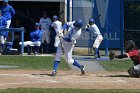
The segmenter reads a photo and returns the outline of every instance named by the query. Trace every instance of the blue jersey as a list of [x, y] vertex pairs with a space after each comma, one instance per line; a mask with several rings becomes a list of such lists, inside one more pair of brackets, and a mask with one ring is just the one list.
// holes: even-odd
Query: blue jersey
[[41, 41], [42, 37], [42, 31], [38, 29], [30, 33], [30, 39], [32, 42]]
[[15, 14], [15, 11], [12, 6], [8, 4], [7, 6], [2, 6], [1, 8], [2, 14], [6, 19], [7, 20], [11, 20], [12, 16], [16, 15]]
[[[0, 28], [6, 28], [7, 25], [6, 18], [2, 16], [0, 16]], [[6, 35], [7, 31], [0, 31], [0, 35]]]

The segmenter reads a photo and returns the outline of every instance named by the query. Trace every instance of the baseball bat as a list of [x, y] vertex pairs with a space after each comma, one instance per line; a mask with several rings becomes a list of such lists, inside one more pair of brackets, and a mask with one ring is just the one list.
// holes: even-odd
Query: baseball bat
[[100, 14], [96, 16], [95, 19], [96, 20], [102, 16], [102, 14]]

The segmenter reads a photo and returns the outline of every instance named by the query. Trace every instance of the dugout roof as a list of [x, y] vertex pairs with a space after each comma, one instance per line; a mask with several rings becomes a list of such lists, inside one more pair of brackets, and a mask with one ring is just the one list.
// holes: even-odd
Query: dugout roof
[[[35, 1], [39, 2], [37, 1], [42, 2], [65, 2], [65, 0], [8, 0], [11, 1], [32, 1], [37, 2]], [[0, 0], [0, 1], [4, 1], [2, 0]]]

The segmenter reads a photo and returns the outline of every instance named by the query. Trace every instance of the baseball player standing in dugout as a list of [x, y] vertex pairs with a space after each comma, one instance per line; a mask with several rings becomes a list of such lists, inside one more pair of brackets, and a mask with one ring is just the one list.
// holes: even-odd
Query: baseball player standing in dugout
[[[7, 31], [0, 31], [0, 42], [2, 51], [1, 51], [2, 53], [5, 47], [5, 39], [4, 39], [6, 36]], [[2, 16], [2, 11], [0, 9], [0, 28], [6, 28], [7, 24], [6, 18]]]
[[[43, 44], [42, 45], [44, 45], [43, 48], [45, 47], [45, 44], [49, 44], [50, 43], [50, 26], [52, 22], [51, 19], [47, 16], [47, 12], [46, 11], [43, 12], [43, 17], [42, 18], [41, 17], [39, 23], [41, 27], [41, 30], [42, 30], [42, 42]], [[46, 51], [46, 49], [43, 49], [43, 51]], [[45, 43], [45, 44], [44, 43]]]
[[89, 23], [86, 27], [86, 30], [89, 31], [93, 31], [93, 38], [95, 38], [95, 40], [93, 44], [94, 54], [94, 58], [97, 59], [95, 58], [100, 58], [100, 56], [99, 49], [98, 49], [103, 39], [103, 38], [102, 34], [101, 34], [99, 29], [95, 23], [95, 20], [92, 18], [89, 19]]
[[60, 42], [59, 32], [60, 33], [62, 33], [63, 29], [62, 31], [62, 22], [59, 21], [57, 16], [55, 14], [53, 17], [53, 21], [54, 21], [51, 25], [52, 28], [53, 26], [56, 33], [54, 45], [57, 51], [58, 46]]
[[[9, 28], [10, 26], [12, 17], [15, 15], [15, 11], [13, 7], [12, 6], [8, 4], [8, 0], [4, 0], [4, 1], [3, 5], [0, 9], [2, 12], [3, 17], [5, 17], [6, 18], [7, 24], [6, 28]], [[8, 34], [8, 30], [6, 34], [5, 41], [6, 41]]]
[[52, 76], [55, 76], [57, 72], [58, 66], [60, 62], [60, 57], [61, 57], [63, 53], [62, 52], [62, 48], [64, 49], [64, 53], [66, 62], [69, 62], [67, 63], [72, 64], [77, 67], [81, 70], [81, 74], [85, 74], [84, 66], [79, 64], [76, 60], [72, 59], [72, 52], [74, 48], [74, 46], [76, 42], [76, 40], [80, 37], [81, 33], [81, 28], [83, 25], [82, 20], [80, 19], [77, 20], [72, 22], [68, 22], [64, 24], [63, 29], [63, 30], [68, 29], [68, 32], [63, 36], [60, 32], [59, 34], [60, 38], [60, 42], [58, 47], [57, 52], [55, 56], [54, 66], [53, 67]]

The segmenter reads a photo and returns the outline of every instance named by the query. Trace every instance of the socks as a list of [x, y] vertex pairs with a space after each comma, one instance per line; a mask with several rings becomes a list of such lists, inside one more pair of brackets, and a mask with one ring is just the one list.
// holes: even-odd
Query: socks
[[30, 49], [32, 47], [28, 46], [26, 46], [28, 47], [28, 54], [29, 56], [31, 52]]
[[5, 44], [1, 44], [2, 50], [3, 51], [5, 47]]
[[36, 52], [39, 53], [39, 46], [36, 46], [35, 49]]
[[60, 61], [55, 61], [54, 63], [53, 70], [57, 71]]
[[100, 53], [99, 52], [98, 48], [95, 48], [95, 54], [96, 56]]
[[79, 68], [81, 68], [81, 66], [78, 62], [74, 60], [74, 61], [73, 65]]

